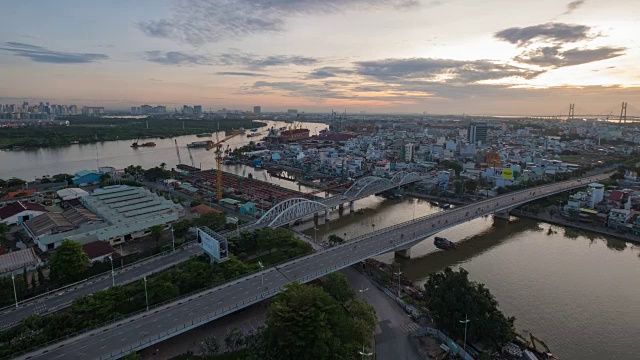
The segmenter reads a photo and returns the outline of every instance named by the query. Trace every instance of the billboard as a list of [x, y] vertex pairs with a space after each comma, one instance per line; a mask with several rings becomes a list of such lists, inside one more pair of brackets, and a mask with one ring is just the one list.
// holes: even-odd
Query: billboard
[[502, 178], [510, 180], [512, 180], [514, 176], [514, 172], [513, 170], [508, 168], [504, 168], [503, 170], [502, 168]]
[[223, 261], [228, 260], [228, 244], [226, 239], [221, 235], [212, 230], [205, 226], [197, 228], [197, 239], [198, 243], [204, 251], [214, 259], [219, 262]]

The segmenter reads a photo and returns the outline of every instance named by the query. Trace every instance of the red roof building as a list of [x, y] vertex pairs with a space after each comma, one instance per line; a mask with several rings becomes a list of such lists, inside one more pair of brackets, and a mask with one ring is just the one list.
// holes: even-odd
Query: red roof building
[[210, 213], [223, 214], [224, 212], [204, 204], [200, 204], [190, 209], [191, 212], [200, 215], [202, 215], [206, 213]]
[[0, 208], [0, 222], [5, 223], [10, 225], [22, 223], [34, 218], [39, 215], [43, 214], [47, 211], [45, 207], [39, 204], [28, 202], [22, 202], [20, 201], [12, 203]]

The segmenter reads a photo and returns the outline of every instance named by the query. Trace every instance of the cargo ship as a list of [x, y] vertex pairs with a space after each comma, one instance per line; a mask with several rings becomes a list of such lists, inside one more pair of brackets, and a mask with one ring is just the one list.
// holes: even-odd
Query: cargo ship
[[239, 129], [234, 129], [225, 131], [225, 136], [238, 135], [246, 134], [245, 133], [245, 129], [241, 128]]
[[132, 148], [145, 147], [152, 147], [156, 146], [156, 143], [152, 142], [148, 142], [140, 144], [138, 142], [134, 142], [131, 146]]
[[213, 143], [212, 141], [197, 141], [187, 144], [187, 147], [190, 148], [207, 148], [210, 144], [214, 144]]
[[210, 133], [200, 133], [202, 134], [198, 134], [195, 136], [200, 137], [210, 137], [213, 135]]
[[444, 250], [446, 250], [455, 249], [456, 247], [455, 243], [452, 242], [445, 238], [439, 237], [435, 237], [434, 241], [434, 245], [438, 248]]

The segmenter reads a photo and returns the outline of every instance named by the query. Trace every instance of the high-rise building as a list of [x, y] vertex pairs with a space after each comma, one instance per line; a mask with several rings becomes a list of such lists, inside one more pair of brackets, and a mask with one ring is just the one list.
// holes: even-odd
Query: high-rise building
[[202, 112], [202, 106], [200, 105], [196, 105], [192, 108], [194, 109], [194, 113], [197, 114], [201, 114]]
[[483, 144], [487, 144], [487, 136], [488, 128], [487, 123], [481, 122], [477, 123], [470, 123], [467, 132], [467, 139], [469, 144], [476, 144], [479, 142]]
[[256, 115], [260, 115], [261, 113], [261, 106], [254, 106], [253, 111], [254, 114]]
[[413, 160], [414, 155], [414, 151], [415, 145], [412, 143], [406, 143], [404, 147], [404, 160], [408, 162], [414, 161]]

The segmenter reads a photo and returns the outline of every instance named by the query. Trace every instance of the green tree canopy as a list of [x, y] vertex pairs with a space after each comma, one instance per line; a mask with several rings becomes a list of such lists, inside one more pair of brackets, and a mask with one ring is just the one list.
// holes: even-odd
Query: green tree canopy
[[60, 284], [65, 284], [80, 280], [84, 276], [89, 264], [89, 260], [87, 255], [83, 250], [80, 244], [71, 240], [65, 239], [59, 247], [55, 251], [50, 264], [50, 279]]
[[340, 244], [345, 242], [344, 238], [334, 234], [333, 234], [328, 237], [328, 240], [331, 245], [335, 245]]
[[499, 345], [505, 344], [513, 339], [515, 331], [514, 325], [515, 317], [506, 318], [498, 308], [498, 303], [488, 289], [482, 284], [469, 280], [467, 271], [461, 268], [457, 272], [448, 267], [444, 271], [431, 274], [425, 286], [425, 292], [426, 306], [436, 322], [439, 328], [446, 330], [454, 338], [464, 338], [464, 325], [459, 322], [468, 316], [469, 321], [467, 331], [467, 336], [470, 341], [478, 340]]
[[156, 244], [162, 236], [163, 235], [164, 227], [163, 225], [155, 225], [150, 228], [150, 236], [155, 240]]
[[323, 286], [326, 291], [330, 294], [339, 302], [343, 304], [355, 298], [355, 292], [345, 277], [341, 273], [334, 272], [325, 277]]
[[444, 160], [440, 162], [440, 165], [446, 169], [453, 169], [456, 173], [458, 176], [463, 169], [463, 168], [461, 164], [459, 162], [450, 160]]
[[348, 311], [336, 300], [321, 288], [297, 283], [292, 283], [279, 295], [269, 309], [267, 320], [267, 328], [264, 335], [264, 343], [262, 347], [266, 359], [292, 360], [311, 359], [315, 360], [334, 359], [359, 359], [358, 351], [364, 343], [368, 344], [376, 324], [375, 312], [370, 305], [354, 300]]

